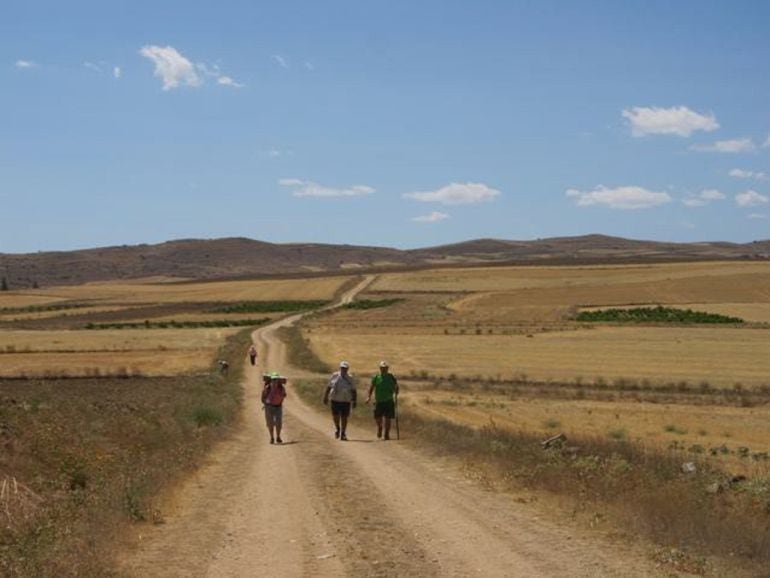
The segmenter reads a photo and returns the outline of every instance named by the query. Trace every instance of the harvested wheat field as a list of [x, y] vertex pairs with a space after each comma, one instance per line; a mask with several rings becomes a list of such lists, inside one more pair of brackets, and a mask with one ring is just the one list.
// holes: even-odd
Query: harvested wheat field
[[747, 387], [770, 386], [770, 331], [720, 328], [600, 327], [595, 329], [555, 331], [532, 334], [500, 335], [478, 334], [421, 335], [412, 331], [401, 334], [392, 328], [375, 330], [358, 329], [347, 331], [337, 328], [333, 333], [314, 330], [307, 335], [313, 348], [321, 358], [330, 363], [342, 358], [349, 359], [355, 368], [375, 368], [379, 358], [393, 360], [403, 374], [425, 371], [431, 374], [469, 378], [513, 379], [524, 378], [541, 382], [551, 381], [572, 382], [579, 380], [589, 382], [618, 380], [647, 381], [657, 384], [686, 381], [694, 385], [706, 382], [715, 387], [731, 387], [739, 383]]
[[331, 299], [344, 283], [349, 280], [349, 276], [315, 278], [310, 281], [306, 279], [295, 279], [205, 282], [133, 282], [129, 281], [92, 283], [75, 286], [54, 287], [43, 289], [31, 290], [29, 295], [19, 292], [14, 296], [0, 296], [0, 307], [17, 307], [20, 303], [37, 305], [65, 301], [78, 301], [117, 302], [130, 304], [196, 302], [239, 301], [304, 300]]
[[27, 331], [13, 330], [0, 332], [0, 377], [14, 377], [122, 375], [170, 376], [207, 370], [218, 349], [227, 338], [239, 330], [234, 328], [215, 329], [138, 329], [83, 331]]

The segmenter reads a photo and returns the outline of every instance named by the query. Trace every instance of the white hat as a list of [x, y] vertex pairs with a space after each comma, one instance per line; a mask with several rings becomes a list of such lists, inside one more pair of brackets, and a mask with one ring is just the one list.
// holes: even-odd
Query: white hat
[[384, 360], [380, 362], [379, 365], [380, 368], [386, 368], [388, 367], [388, 363]]
[[349, 368], [349, 363], [346, 361], [341, 361], [340, 364], [340, 368]]

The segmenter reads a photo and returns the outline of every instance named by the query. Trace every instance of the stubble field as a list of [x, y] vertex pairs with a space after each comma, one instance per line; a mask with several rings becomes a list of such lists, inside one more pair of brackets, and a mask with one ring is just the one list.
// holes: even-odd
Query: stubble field
[[[770, 305], [770, 264], [733, 262], [589, 267], [535, 267], [440, 270], [381, 275], [361, 299], [403, 299], [391, 306], [364, 310], [352, 309], [316, 318], [304, 326], [304, 335], [315, 354], [330, 366], [345, 358], [365, 381], [375, 370], [380, 359], [387, 359], [396, 374], [409, 384], [408, 402], [427, 414], [478, 427], [492, 423], [512, 430], [532, 432], [547, 437], [556, 433], [632, 441], [650, 447], [682, 452], [684, 458], [704, 456], [741, 470], [766, 467], [770, 441], [770, 327], [766, 320]], [[725, 325], [581, 323], [572, 320], [576, 312], [585, 308], [628, 307], [663, 305], [740, 316], [746, 323]]]

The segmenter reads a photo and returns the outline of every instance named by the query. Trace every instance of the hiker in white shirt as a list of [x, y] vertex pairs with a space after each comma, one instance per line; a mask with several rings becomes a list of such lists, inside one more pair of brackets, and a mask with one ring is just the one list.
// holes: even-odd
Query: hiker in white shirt
[[332, 374], [324, 394], [323, 403], [327, 406], [331, 400], [331, 408], [333, 420], [335, 428], [335, 437], [343, 441], [347, 441], [346, 431], [347, 423], [351, 408], [355, 408], [357, 399], [357, 393], [353, 377], [348, 373], [349, 365], [347, 361], [342, 361], [339, 367], [339, 371]]

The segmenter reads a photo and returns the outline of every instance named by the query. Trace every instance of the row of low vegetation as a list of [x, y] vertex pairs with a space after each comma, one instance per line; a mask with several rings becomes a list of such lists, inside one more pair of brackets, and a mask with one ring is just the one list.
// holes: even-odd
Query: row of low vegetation
[[345, 309], [366, 310], [387, 307], [403, 301], [403, 298], [392, 298], [388, 299], [373, 300], [367, 299], [356, 300], [343, 306]]
[[312, 300], [298, 301], [287, 300], [283, 301], [251, 301], [225, 305], [211, 309], [210, 312], [215, 313], [237, 314], [250, 313], [289, 313], [305, 311], [321, 308], [329, 304], [329, 301], [317, 300]]
[[254, 327], [262, 325], [270, 321], [270, 318], [260, 318], [258, 319], [229, 319], [198, 321], [154, 321], [146, 320], [143, 322], [128, 322], [96, 323], [90, 322], [83, 326], [86, 330], [143, 329], [189, 329], [212, 328], [245, 327]]
[[600, 377], [589, 380], [579, 377], [571, 381], [537, 381], [522, 373], [512, 379], [500, 377], [495, 378], [481, 375], [461, 377], [455, 374], [439, 375], [424, 370], [409, 372], [409, 378], [423, 383], [434, 389], [465, 391], [476, 389], [489, 393], [498, 393], [513, 397], [524, 395], [535, 395], [539, 397], [559, 399], [590, 399], [613, 400], [616, 396], [663, 402], [671, 402], [681, 398], [688, 403], [698, 403], [700, 397], [712, 404], [738, 405], [747, 407], [770, 402], [770, 382], [750, 388], [738, 382], [729, 387], [716, 387], [706, 381], [692, 382], [686, 380], [672, 381], [654, 381], [645, 379], [618, 378], [611, 381]]
[[241, 400], [242, 355], [250, 340], [250, 331], [246, 330], [229, 339], [216, 358], [230, 360], [229, 374], [221, 375], [214, 363], [208, 375], [167, 378], [105, 378], [30, 380], [26, 381], [0, 380], [0, 576], [104, 576], [114, 574], [112, 555], [115, 544], [130, 523], [162, 523], [163, 515], [157, 497], [182, 475], [200, 464], [205, 452], [228, 432], [238, 417]]
[[612, 308], [599, 310], [581, 311], [575, 317], [575, 321], [586, 322], [640, 323], [666, 323], [689, 324], [740, 324], [745, 322], [741, 318], [693, 310], [658, 306], [656, 307], [622, 308]]
[[34, 305], [15, 307], [0, 307], [0, 314], [13, 313], [30, 313], [45, 312], [67, 310], [84, 308], [94, 306], [86, 303], [69, 302], [67, 303], [59, 303], [40, 305]]

